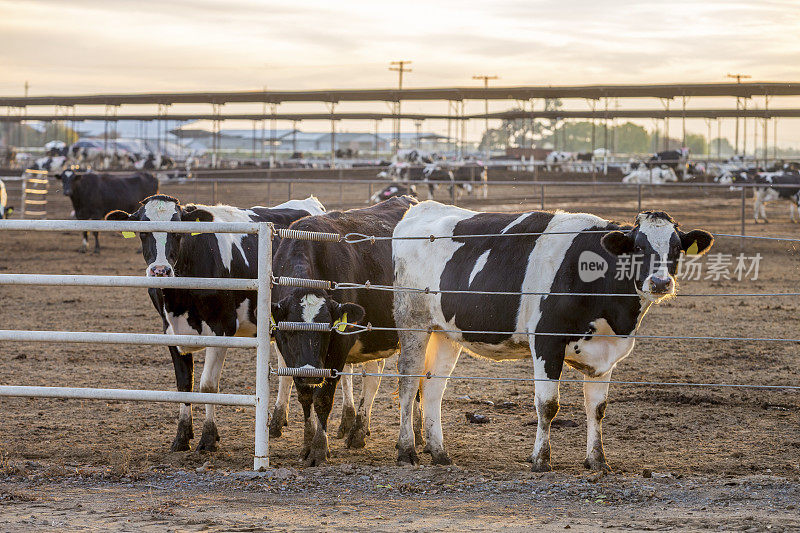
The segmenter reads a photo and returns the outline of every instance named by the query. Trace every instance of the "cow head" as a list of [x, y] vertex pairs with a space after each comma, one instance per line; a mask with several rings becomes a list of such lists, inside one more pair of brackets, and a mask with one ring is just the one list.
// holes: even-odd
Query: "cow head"
[[[353, 303], [339, 303], [332, 299], [328, 293], [320, 290], [296, 289], [277, 303], [273, 303], [271, 319], [275, 324], [282, 322], [311, 322], [327, 324], [333, 326], [337, 323], [359, 323], [364, 317], [365, 311], [360, 305]], [[297, 368], [307, 366], [315, 368], [330, 368], [336, 363], [329, 360], [328, 353], [332, 335], [338, 334], [331, 332], [287, 331], [275, 330], [275, 340], [287, 366]], [[322, 383], [321, 378], [298, 378], [296, 383], [306, 385], [318, 385]]]
[[676, 290], [675, 272], [682, 252], [689, 250], [693, 255], [701, 255], [707, 252], [713, 244], [713, 235], [703, 230], [681, 231], [675, 221], [665, 212], [646, 211], [638, 214], [633, 228], [627, 231], [613, 231], [603, 236], [601, 244], [609, 253], [616, 255], [630, 255], [639, 267], [633, 270], [635, 287], [640, 296], [651, 302], [657, 302], [674, 295]]
[[82, 175], [77, 171], [79, 170], [73, 167], [63, 171], [59, 176], [62, 183], [62, 193], [66, 196], [70, 196], [74, 187], [79, 181]]
[[[181, 206], [178, 200], [166, 195], [157, 194], [144, 199], [141, 203], [141, 207], [135, 212], [130, 214], [119, 210], [110, 212], [106, 216], [106, 220], [151, 221], [213, 221], [213, 214], [203, 209], [192, 206]], [[157, 232], [149, 233], [141, 232], [140, 236], [143, 256], [148, 265], [146, 271], [147, 277], [175, 277], [175, 266], [181, 242], [187, 234]]]

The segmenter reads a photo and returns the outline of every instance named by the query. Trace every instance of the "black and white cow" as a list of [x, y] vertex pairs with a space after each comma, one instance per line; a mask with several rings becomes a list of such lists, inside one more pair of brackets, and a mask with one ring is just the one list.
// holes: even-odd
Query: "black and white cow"
[[450, 168], [453, 173], [455, 181], [460, 184], [465, 182], [469, 185], [468, 192], [472, 192], [473, 189], [482, 189], [482, 196], [484, 199], [488, 197], [488, 171], [486, 166], [478, 162], [470, 161], [464, 161], [450, 166]]
[[[369, 280], [372, 284], [392, 285], [393, 273], [390, 240], [354, 244], [284, 239], [275, 254], [273, 270], [276, 276], [331, 280], [340, 283], [363, 283]], [[350, 289], [329, 291], [278, 285], [273, 292], [272, 318], [275, 322], [366, 323], [393, 325], [391, 291]], [[350, 335], [327, 332], [285, 331], [275, 331], [275, 339], [287, 366], [297, 368], [306, 367], [335, 369], [340, 372], [346, 364], [376, 362], [367, 370], [381, 372], [385, 359], [397, 352], [398, 337], [395, 331], [373, 331]], [[407, 196], [388, 200], [371, 207], [305, 218], [293, 224], [290, 229], [343, 234], [355, 232], [388, 238], [409, 207], [418, 202]], [[308, 466], [324, 463], [329, 455], [327, 427], [338, 378], [295, 378], [299, 400], [302, 405], [305, 419], [304, 445], [302, 455]], [[365, 380], [364, 390], [352, 428], [343, 427], [348, 447], [363, 447], [368, 433], [371, 408], [379, 383], [378, 377]], [[283, 412], [277, 407], [270, 426], [272, 431], [279, 430], [285, 419]], [[346, 407], [343, 411], [343, 426], [348, 423]]]
[[0, 182], [0, 220], [4, 219], [9, 218], [13, 211], [13, 206], [8, 205], [8, 200], [7, 191], [5, 185], [1, 179]]
[[552, 151], [546, 155], [545, 159], [546, 169], [549, 171], [568, 171], [572, 169], [572, 163], [575, 159], [575, 155], [570, 152], [556, 151]]
[[[257, 278], [257, 235], [219, 233], [192, 235], [170, 233], [140, 233], [147, 277], [168, 277]], [[256, 333], [256, 310], [257, 292], [251, 291], [149, 289], [150, 298], [162, 318], [165, 333], [179, 335], [250, 336]], [[271, 222], [278, 228], [285, 228], [302, 217], [324, 213], [323, 205], [314, 196], [303, 200], [292, 200], [272, 208], [260, 207], [245, 209], [228, 206], [181, 205], [177, 199], [164, 195], [155, 195], [145, 199], [135, 212], [114, 211], [106, 216], [108, 220], [166, 221]], [[169, 347], [174, 367], [178, 391], [192, 392], [194, 383], [194, 365], [192, 353], [203, 349], [202, 347]], [[227, 348], [207, 346], [200, 385], [200, 392], [217, 392]], [[176, 437], [171, 447], [173, 451], [188, 450], [193, 434], [191, 406], [182, 403]], [[206, 415], [198, 450], [213, 451], [218, 449], [219, 434], [215, 422], [215, 407], [206, 404]], [[284, 394], [288, 396], [287, 379], [282, 379], [278, 393], [279, 401]]]
[[720, 176], [715, 180], [719, 183], [735, 185], [744, 183], [757, 185], [753, 188], [753, 204], [754, 220], [756, 224], [762, 219], [765, 223], [769, 222], [766, 213], [766, 203], [778, 201], [787, 201], [790, 205], [790, 221], [794, 223], [800, 223], [800, 172], [793, 171], [761, 172], [753, 170], [740, 170], [736, 172], [728, 172]]
[[[400, 333], [401, 352], [397, 366], [400, 374], [449, 376], [462, 350], [494, 360], [533, 358], [538, 426], [531, 460], [535, 471], [550, 470], [549, 425], [559, 409], [559, 382], [564, 362], [583, 373], [588, 436], [585, 466], [594, 469], [608, 469], [601, 441], [601, 423], [606, 407], [608, 384], [614, 366], [632, 351], [636, 331], [649, 306], [675, 294], [677, 261], [688, 247], [701, 254], [709, 250], [714, 238], [702, 229], [684, 233], [665, 212], [643, 212], [637, 216], [634, 225], [619, 225], [590, 214], [540, 211], [513, 214], [480, 213], [433, 202], [423, 202], [411, 208], [395, 230], [394, 239], [422, 235], [453, 236], [434, 240], [393, 240], [396, 286], [427, 288], [432, 292], [397, 292], [393, 301], [396, 326], [407, 330]], [[435, 464], [449, 464], [441, 428], [441, 402], [447, 379], [400, 378], [401, 425], [398, 446], [398, 463], [418, 463], [412, 425], [412, 402], [421, 384], [427, 446]], [[642, 269], [618, 280], [615, 270], [622, 254], [640, 255]], [[438, 291], [467, 291], [524, 292], [529, 294], [434, 294]], [[479, 234], [506, 234], [510, 236], [475, 238], [458, 237]], [[589, 294], [539, 296], [544, 292]]]
[[[139, 206], [140, 201], [158, 192], [158, 180], [150, 174], [145, 172], [122, 176], [118, 175], [100, 174], [89, 172], [82, 173], [73, 169], [67, 169], [61, 173], [62, 191], [65, 196], [69, 196], [72, 203], [76, 220], [102, 220], [110, 212], [115, 210], [130, 211], [135, 211]], [[88, 232], [83, 232], [83, 239], [80, 252], [85, 253], [88, 249]], [[98, 232], [94, 232], [95, 244], [94, 253], [99, 253], [100, 249]]]
[[407, 186], [399, 183], [387, 185], [386, 187], [372, 195], [369, 201], [372, 205], [395, 197], [406, 196], [406, 195], [418, 198], [416, 187], [413, 183]]
[[57, 141], [53, 140], [46, 143], [44, 147], [48, 156], [68, 156], [68, 148], [66, 143], [62, 141]]
[[43, 170], [53, 174], [60, 174], [67, 164], [67, 156], [46, 156], [36, 159], [33, 165], [27, 167], [28, 170]]

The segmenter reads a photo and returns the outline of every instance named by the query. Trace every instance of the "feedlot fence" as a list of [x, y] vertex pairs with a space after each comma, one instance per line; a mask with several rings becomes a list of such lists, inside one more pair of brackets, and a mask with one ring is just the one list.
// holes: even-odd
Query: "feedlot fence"
[[[191, 335], [19, 330], [0, 330], [0, 341], [129, 344], [161, 346], [207, 346], [256, 348], [255, 391], [253, 395], [118, 389], [0, 385], [0, 396], [14, 397], [84, 399], [211, 404], [255, 407], [254, 470], [269, 468], [269, 375], [332, 378], [343, 375], [358, 376], [406, 377], [425, 379], [457, 379], [481, 381], [552, 381], [546, 378], [530, 378], [495, 376], [476, 376], [351, 372], [339, 372], [334, 369], [300, 368], [273, 368], [270, 364], [270, 338], [273, 330], [329, 332], [333, 334], [351, 335], [366, 331], [400, 331], [401, 328], [352, 323], [279, 322], [271, 326], [269, 313], [257, 313], [257, 333], [255, 338]], [[370, 242], [392, 238], [366, 235], [306, 232], [275, 228], [269, 223], [84, 221], [2, 220], [0, 231], [104, 231], [256, 234], [258, 239], [258, 271], [256, 279], [178, 278], [157, 278], [134, 276], [12, 274], [0, 274], [0, 285], [84, 286], [240, 290], [257, 291], [257, 309], [271, 309], [271, 285], [321, 288], [332, 290], [355, 289], [363, 290], [408, 291], [436, 294], [447, 292], [491, 295], [508, 294], [552, 296], [565, 295], [608, 296], [592, 293], [445, 291], [419, 287], [397, 287], [365, 283], [339, 283], [332, 281], [272, 276], [272, 237], [277, 235], [283, 238], [347, 243]], [[608, 380], [603, 382], [624, 385], [759, 389], [800, 391], [799, 384], [754, 384]], [[600, 337], [619, 337], [648, 340], [678, 339], [712, 341], [800, 343], [800, 338], [654, 335], [634, 334], [628, 335], [594, 335]], [[575, 337], [576, 333], [558, 332], [444, 330], [428, 328], [406, 330], [433, 333], [462, 333]], [[736, 296], [740, 297], [795, 296], [799, 293], [693, 294], [688, 296]], [[430, 240], [452, 238], [448, 236], [419, 235], [408, 239]], [[716, 237], [757, 238], [743, 235], [717, 234]], [[797, 242], [799, 238], [767, 237], [774, 240]], [[583, 379], [559, 379], [564, 382], [585, 383]], [[497, 234], [506, 237], [519, 237], [519, 234]], [[486, 237], [486, 235], [468, 235], [465, 237]]]

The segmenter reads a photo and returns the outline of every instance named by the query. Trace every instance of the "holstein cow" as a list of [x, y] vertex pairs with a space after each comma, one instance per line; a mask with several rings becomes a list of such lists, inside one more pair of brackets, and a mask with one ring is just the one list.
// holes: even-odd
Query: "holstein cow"
[[[146, 276], [153, 277], [257, 278], [257, 235], [219, 233], [194, 235], [158, 233], [140, 233], [144, 259], [147, 264]], [[166, 334], [232, 336], [255, 335], [257, 292], [251, 291], [149, 289], [150, 298], [162, 318]], [[145, 199], [135, 212], [114, 211], [106, 216], [108, 220], [166, 221], [272, 222], [277, 228], [286, 228], [293, 222], [308, 215], [325, 213], [324, 207], [315, 197], [304, 200], [292, 200], [273, 208], [259, 207], [244, 209], [228, 206], [181, 205], [177, 199], [164, 195], [155, 195]], [[192, 353], [204, 349], [199, 347], [170, 346], [169, 350], [173, 361], [178, 391], [192, 392], [194, 383], [194, 365]], [[217, 392], [227, 349], [207, 346], [200, 385], [200, 392]], [[175, 451], [189, 450], [189, 440], [194, 438], [191, 405], [181, 404], [177, 434], [171, 448]], [[206, 404], [206, 415], [198, 450], [214, 451], [218, 449], [219, 434], [215, 422], [215, 407]], [[287, 379], [281, 379], [278, 395], [288, 394]]]
[[[110, 212], [115, 210], [134, 211], [138, 208], [141, 200], [158, 192], [158, 180], [150, 174], [144, 172], [121, 176], [88, 172], [82, 173], [72, 169], [66, 169], [60, 176], [63, 188], [63, 194], [70, 197], [75, 214], [75, 218], [79, 220], [101, 220]], [[79, 251], [85, 253], [88, 249], [88, 232], [83, 232], [83, 240]], [[95, 244], [94, 253], [99, 253], [100, 249], [98, 232], [94, 232]]]
[[47, 156], [36, 159], [33, 165], [28, 167], [29, 170], [44, 170], [50, 173], [57, 174], [61, 173], [67, 162], [67, 156]]
[[[274, 275], [355, 283], [392, 284], [393, 272], [390, 240], [354, 244], [286, 239], [282, 241], [274, 258]], [[315, 322], [328, 324], [369, 322], [378, 325], [392, 325], [392, 293], [387, 291], [350, 289], [329, 291], [277, 285], [273, 293], [272, 317], [274, 321]], [[275, 331], [275, 339], [288, 367], [307, 367], [342, 370], [346, 363], [373, 362], [366, 370], [381, 372], [386, 358], [397, 352], [398, 337], [395, 331], [373, 331], [350, 335], [327, 332]], [[355, 232], [390, 238], [397, 223], [416, 200], [408, 196], [391, 199], [371, 207], [309, 217], [292, 224], [291, 229], [344, 234]], [[302, 455], [308, 466], [323, 464], [329, 456], [327, 426], [338, 378], [314, 378], [300, 377], [294, 379], [305, 420], [304, 443]], [[363, 447], [368, 433], [371, 408], [379, 383], [379, 378], [365, 379], [363, 395], [352, 428], [348, 428], [347, 405], [343, 411], [343, 433], [347, 434], [347, 447]], [[277, 408], [270, 429], [279, 431], [286, 418], [281, 408]], [[352, 402], [352, 391], [349, 399], [345, 390], [345, 400]]]
[[468, 192], [471, 192], [473, 188], [478, 189], [482, 189], [482, 194], [483, 198], [488, 198], [488, 174], [487, 167], [477, 162], [465, 162], [459, 164], [455, 164], [450, 167], [453, 173], [454, 179], [457, 183], [466, 182], [469, 186]]
[[8, 205], [8, 200], [7, 191], [5, 185], [1, 179], [0, 182], [0, 220], [4, 219], [9, 218], [13, 210], [13, 206]]
[[[702, 229], [684, 233], [665, 212], [641, 212], [633, 225], [620, 225], [590, 214], [540, 211], [513, 214], [481, 213], [428, 201], [412, 207], [394, 231], [395, 286], [429, 288], [430, 292], [395, 292], [393, 313], [400, 332], [401, 353], [398, 364], [400, 374], [450, 376], [461, 351], [495, 360], [533, 358], [536, 409], [538, 416], [537, 434], [531, 460], [535, 471], [550, 470], [549, 426], [559, 409], [559, 382], [564, 361], [585, 375], [584, 394], [588, 433], [585, 466], [592, 469], [608, 469], [601, 440], [601, 423], [606, 407], [608, 384], [614, 366], [632, 351], [636, 330], [650, 305], [675, 295], [677, 262], [685, 250], [703, 254], [712, 246], [713, 237]], [[441, 402], [447, 379], [400, 378], [401, 425], [398, 446], [398, 463], [418, 463], [412, 428], [412, 402], [421, 384], [427, 446], [436, 465], [451, 463], [444, 446], [441, 423]], [[618, 278], [615, 271], [623, 254], [635, 254], [641, 262], [641, 270]], [[479, 291], [512, 292], [498, 295], [448, 293], [446, 291]], [[432, 240], [396, 240], [419, 235], [446, 236]], [[582, 293], [577, 295], [541, 296], [536, 293]], [[507, 236], [466, 238], [476, 234], [503, 234]]]
[[571, 169], [570, 163], [574, 160], [574, 154], [569, 152], [556, 151], [552, 151], [545, 156], [546, 169], [549, 171], [566, 171]]
[[660, 184], [668, 182], [678, 182], [677, 176], [672, 168], [666, 166], [651, 168], [644, 164], [638, 164], [638, 167], [633, 167], [637, 163], [633, 163], [631, 167], [631, 172], [622, 178], [622, 183], [637, 183]]
[[408, 195], [418, 199], [416, 187], [413, 183], [408, 186], [401, 184], [391, 184], [372, 195], [369, 201], [372, 204], [376, 204], [382, 201], [389, 200], [387, 199]]
[[761, 218], [767, 224], [766, 203], [778, 201], [788, 201], [790, 205], [790, 221], [794, 223], [800, 222], [800, 173], [793, 171], [759, 172], [752, 170], [745, 171], [741, 170], [733, 173], [729, 172], [724, 174], [716, 179], [717, 183], [737, 185], [742, 183], [755, 184], [753, 191], [753, 202], [754, 220], [757, 224]]

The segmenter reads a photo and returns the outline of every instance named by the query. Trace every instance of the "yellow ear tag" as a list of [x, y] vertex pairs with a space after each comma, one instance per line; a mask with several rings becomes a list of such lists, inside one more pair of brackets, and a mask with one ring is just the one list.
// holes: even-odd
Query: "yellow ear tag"
[[[199, 232], [197, 233], [191, 233], [191, 236], [195, 236], [200, 234]], [[194, 221], [198, 222], [201, 220], [198, 218]]]
[[342, 317], [342, 318], [336, 320], [333, 325], [335, 329], [342, 333], [346, 331], [347, 325], [347, 313], [344, 313]]
[[271, 328], [275, 328], [276, 327], [276, 323], [275, 323], [273, 315], [271, 313], [270, 318], [270, 326]]
[[694, 241], [692, 245], [690, 245], [688, 249], [686, 251], [686, 255], [697, 255], [699, 251], [698, 244], [697, 246], [697, 241]]
[[135, 236], [135, 232], [133, 232], [123, 231], [122, 234], [123, 237], [127, 239], [130, 238], [134, 238]]

